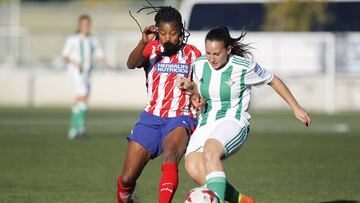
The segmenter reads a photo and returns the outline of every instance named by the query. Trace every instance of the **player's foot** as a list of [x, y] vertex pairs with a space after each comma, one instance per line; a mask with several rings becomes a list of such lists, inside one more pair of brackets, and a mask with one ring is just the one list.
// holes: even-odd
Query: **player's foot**
[[240, 195], [239, 198], [239, 203], [256, 203], [254, 199], [248, 196], [244, 195]]
[[84, 139], [88, 138], [88, 135], [84, 132], [78, 132], [75, 137], [75, 139]]
[[78, 134], [76, 129], [70, 129], [68, 133], [68, 139], [70, 140], [74, 140], [76, 138], [77, 134]]

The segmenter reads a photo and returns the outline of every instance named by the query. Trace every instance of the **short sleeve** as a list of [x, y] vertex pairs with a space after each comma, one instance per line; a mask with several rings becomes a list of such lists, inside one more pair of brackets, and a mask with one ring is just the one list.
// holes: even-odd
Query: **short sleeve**
[[67, 37], [63, 48], [62, 51], [62, 55], [63, 57], [67, 57], [70, 56], [72, 47], [72, 42], [71, 37]]
[[261, 67], [260, 66], [260, 65], [255, 62], [252, 62], [251, 66], [247, 72], [245, 76], [245, 84], [251, 86], [261, 86], [265, 84], [267, 84], [271, 82], [273, 78], [273, 74], [267, 70]]
[[93, 38], [93, 44], [95, 51], [94, 49], [95, 56], [99, 59], [106, 57], [104, 56], [104, 52], [102, 47], [98, 39], [97, 38]]
[[200, 82], [200, 78], [199, 78], [200, 76], [198, 72], [197, 73], [198, 69], [198, 68], [195, 67], [195, 63], [193, 63], [192, 66], [192, 72], [193, 70], [192, 77], [192, 81], [194, 82], [198, 85]]
[[195, 54], [196, 59], [197, 58], [201, 56], [202, 54], [201, 53], [195, 46], [191, 45], [192, 48]]

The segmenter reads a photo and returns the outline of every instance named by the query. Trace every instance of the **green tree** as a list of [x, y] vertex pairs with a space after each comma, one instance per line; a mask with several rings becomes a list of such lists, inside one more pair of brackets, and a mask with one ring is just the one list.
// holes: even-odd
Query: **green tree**
[[266, 31], [310, 31], [317, 27], [323, 25], [329, 21], [329, 16], [326, 11], [326, 2], [322, 1], [317, 1], [311, 0], [307, 1], [291, 0], [284, 0], [286, 1], [266, 3], [266, 13], [264, 21], [263, 30]]

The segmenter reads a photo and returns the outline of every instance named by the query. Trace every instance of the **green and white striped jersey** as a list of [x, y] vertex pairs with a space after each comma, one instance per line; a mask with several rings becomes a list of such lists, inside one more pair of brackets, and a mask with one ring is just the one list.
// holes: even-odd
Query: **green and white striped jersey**
[[222, 69], [218, 70], [213, 69], [204, 55], [193, 62], [193, 79], [196, 84], [201, 95], [207, 103], [206, 107], [199, 117], [199, 127], [225, 117], [234, 117], [238, 120], [245, 121], [247, 124], [250, 117], [248, 111], [250, 100], [251, 86], [259, 86], [271, 82], [273, 75], [272, 73], [262, 68], [255, 61], [234, 55], [231, 55], [227, 64]]
[[[62, 51], [62, 56], [64, 57], [68, 57], [72, 60], [75, 61], [80, 64], [83, 65], [83, 69], [85, 72], [90, 70], [92, 68], [93, 64], [93, 59], [95, 56], [98, 60], [104, 57], [104, 53], [99, 41], [96, 37], [92, 35], [86, 36], [86, 37], [79, 34], [75, 34], [67, 37], [65, 44]], [[69, 63], [68, 67], [78, 70], [78, 68], [74, 66], [74, 64]]]

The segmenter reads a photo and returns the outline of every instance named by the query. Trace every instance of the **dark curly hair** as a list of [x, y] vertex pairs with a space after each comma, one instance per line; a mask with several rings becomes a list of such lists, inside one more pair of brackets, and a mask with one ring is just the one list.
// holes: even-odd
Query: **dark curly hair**
[[[154, 18], [155, 24], [158, 27], [160, 23], [165, 22], [167, 23], [175, 21], [177, 24], [179, 30], [181, 42], [186, 43], [190, 35], [189, 31], [185, 28], [185, 23], [183, 23], [181, 14], [178, 10], [171, 6], [155, 6], [148, 0], [145, 1], [149, 4], [148, 5], [144, 5], [143, 8], [140, 9], [136, 12], [138, 13], [144, 10], [152, 10], [146, 14], [148, 15], [153, 13], [157, 13], [156, 14]], [[131, 13], [129, 10], [129, 15], [133, 18], [138, 25], [141, 31], [143, 30], [138, 22]]]

